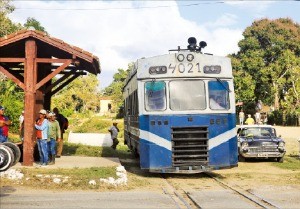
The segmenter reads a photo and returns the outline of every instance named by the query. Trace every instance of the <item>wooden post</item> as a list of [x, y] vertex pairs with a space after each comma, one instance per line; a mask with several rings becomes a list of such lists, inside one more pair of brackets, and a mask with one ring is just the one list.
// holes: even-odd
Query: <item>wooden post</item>
[[37, 48], [35, 40], [30, 39], [26, 41], [25, 48], [25, 59], [26, 57], [25, 64], [24, 72], [25, 92], [25, 103], [24, 108], [25, 106], [24, 123], [24, 132], [23, 155], [23, 165], [28, 166], [32, 166], [34, 161], [33, 156], [35, 140], [35, 130], [34, 128], [36, 112], [35, 113], [36, 99], [35, 90], [35, 86], [37, 82], [37, 66], [35, 62], [35, 59], [37, 55]]

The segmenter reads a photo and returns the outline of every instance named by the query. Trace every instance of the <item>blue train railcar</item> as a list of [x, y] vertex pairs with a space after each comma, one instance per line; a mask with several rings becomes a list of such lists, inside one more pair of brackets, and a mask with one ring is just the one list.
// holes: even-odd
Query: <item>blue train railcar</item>
[[191, 47], [191, 42], [188, 49], [172, 51], [168, 54], [147, 58], [138, 59], [134, 67], [127, 79], [123, 90], [124, 102], [124, 137], [125, 143], [134, 154], [139, 157], [141, 169], [145, 169], [150, 172], [171, 173], [194, 173], [218, 169], [236, 167], [238, 162], [237, 146], [234, 88], [232, 71], [230, 58], [201, 53], [201, 47]]

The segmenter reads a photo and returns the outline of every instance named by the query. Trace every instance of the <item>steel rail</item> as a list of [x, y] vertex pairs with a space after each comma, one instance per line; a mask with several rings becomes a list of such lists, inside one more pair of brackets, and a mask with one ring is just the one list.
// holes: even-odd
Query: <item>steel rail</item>
[[[242, 191], [238, 189], [233, 187], [213, 176], [209, 173], [208, 172], [204, 172], [204, 174], [213, 179], [220, 184], [227, 188], [228, 188], [254, 203], [265, 209], [270, 209], [270, 207], [271, 205], [271, 208], [280, 209], [279, 207], [273, 204], [265, 199], [262, 198], [249, 192], [249, 191], [242, 189]], [[252, 195], [253, 196], [259, 200], [256, 200], [249, 195], [247, 195], [247, 193]]]
[[[171, 189], [168, 189], [172, 191], [168, 192], [164, 187], [163, 189], [166, 194], [170, 194], [169, 195], [180, 209], [183, 208], [180, 206], [184, 206], [184, 208], [188, 209], [192, 209], [192, 207], [190, 205], [178, 191], [167, 179], [167, 178], [164, 174], [160, 174], [160, 176], [164, 179], [167, 184]], [[197, 204], [195, 204], [193, 199], [192, 199], [187, 195], [185, 196], [194, 203], [197, 207], [198, 208]], [[186, 194], [185, 190], [184, 193]], [[174, 196], [175, 194], [176, 198]]]

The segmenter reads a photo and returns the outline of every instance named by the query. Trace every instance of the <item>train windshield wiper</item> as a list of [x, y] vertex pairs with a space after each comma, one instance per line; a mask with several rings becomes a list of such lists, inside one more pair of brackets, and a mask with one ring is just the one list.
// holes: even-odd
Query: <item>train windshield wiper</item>
[[230, 92], [232, 91], [228, 88], [230, 87], [225, 86], [220, 78], [216, 78], [217, 81], [229, 92]]

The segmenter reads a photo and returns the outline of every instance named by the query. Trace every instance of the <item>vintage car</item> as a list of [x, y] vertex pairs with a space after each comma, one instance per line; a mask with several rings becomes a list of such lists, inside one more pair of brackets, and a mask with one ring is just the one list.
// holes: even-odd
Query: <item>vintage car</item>
[[270, 125], [245, 125], [239, 127], [237, 132], [238, 142], [239, 161], [243, 162], [247, 159], [253, 158], [260, 159], [274, 159], [278, 162], [283, 162], [283, 158], [286, 152], [285, 145], [285, 141], [280, 137], [282, 136], [277, 137], [275, 128]]

